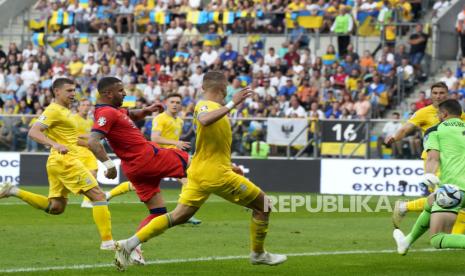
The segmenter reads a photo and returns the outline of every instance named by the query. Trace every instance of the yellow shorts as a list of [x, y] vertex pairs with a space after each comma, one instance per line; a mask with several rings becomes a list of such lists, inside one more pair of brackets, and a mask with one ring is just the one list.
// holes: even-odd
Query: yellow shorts
[[80, 150], [83, 151], [79, 153], [79, 159], [84, 165], [88, 170], [93, 171], [97, 171], [98, 169], [97, 159], [96, 158], [91, 151], [85, 148], [80, 147]]
[[46, 164], [49, 183], [49, 198], [62, 197], [67, 198], [68, 193], [71, 192], [75, 194], [79, 194], [90, 190], [98, 185], [97, 181], [90, 172], [77, 157], [64, 155], [62, 156], [55, 155], [48, 158], [47, 165]]
[[246, 206], [251, 202], [257, 198], [261, 191], [258, 187], [246, 178], [231, 171], [226, 174], [218, 183], [213, 184], [204, 182], [200, 183], [188, 176], [187, 184], [183, 186], [181, 194], [178, 202], [185, 205], [199, 207], [205, 202], [212, 193], [221, 197], [231, 202], [242, 206]]

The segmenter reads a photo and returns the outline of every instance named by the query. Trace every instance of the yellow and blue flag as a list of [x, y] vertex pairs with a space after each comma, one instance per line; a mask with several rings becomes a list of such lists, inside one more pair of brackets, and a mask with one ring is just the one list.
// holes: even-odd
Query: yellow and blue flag
[[219, 46], [221, 43], [220, 37], [216, 34], [207, 34], [205, 35], [204, 36], [204, 46]]
[[30, 20], [29, 21], [29, 29], [34, 30], [39, 30], [45, 28], [46, 22], [46, 20], [40, 20], [32, 19]]
[[136, 105], [136, 96], [127, 95], [126, 97], [125, 95], [123, 102], [122, 107], [130, 108], [134, 108]]
[[199, 17], [200, 15], [200, 11], [189, 11], [187, 14], [187, 19], [186, 17], [187, 22], [194, 24], [198, 24]]
[[64, 12], [63, 15], [63, 25], [68, 26], [73, 25], [74, 23], [74, 13]]
[[151, 23], [156, 23], [160, 25], [170, 24], [170, 14], [163, 11], [156, 11], [158, 12], [153, 11], [151, 13], [150, 11], [149, 18]]
[[173, 59], [174, 62], [179, 62], [180, 60], [180, 58], [181, 56], [185, 58], [183, 59], [186, 60], [189, 58], [189, 53], [183, 52], [176, 52], [175, 57]]
[[79, 43], [82, 44], [87, 44], [89, 43], [88, 34], [86, 33], [80, 33], [79, 38]]
[[233, 24], [235, 20], [235, 13], [231, 11], [225, 11], [223, 14], [223, 24]]
[[50, 20], [50, 24], [57, 25], [61, 25], [63, 22], [63, 13], [65, 13], [61, 10], [57, 11], [53, 11]]
[[44, 46], [45, 44], [44, 33], [34, 33], [32, 37], [32, 41], [34, 45], [39, 46]]
[[242, 87], [244, 87], [250, 84], [251, 84], [252, 80], [250, 76], [246, 75], [240, 75], [238, 78], [240, 81]]
[[89, 7], [89, 0], [79, 0], [79, 7], [85, 9]]
[[49, 43], [50, 46], [56, 51], [61, 48], [67, 48], [67, 43], [65, 38], [64, 37], [60, 37]]

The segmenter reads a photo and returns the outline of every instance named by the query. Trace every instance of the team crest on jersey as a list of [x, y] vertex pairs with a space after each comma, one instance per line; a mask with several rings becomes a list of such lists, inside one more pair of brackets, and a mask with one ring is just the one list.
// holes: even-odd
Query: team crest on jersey
[[38, 119], [38, 121], [45, 121], [46, 120], [46, 116], [44, 115], [40, 115]]
[[105, 125], [107, 121], [105, 117], [100, 117], [97, 122], [99, 126], [103, 126]]
[[206, 105], [205, 105], [200, 108], [200, 112], [204, 112], [208, 110], [208, 106]]

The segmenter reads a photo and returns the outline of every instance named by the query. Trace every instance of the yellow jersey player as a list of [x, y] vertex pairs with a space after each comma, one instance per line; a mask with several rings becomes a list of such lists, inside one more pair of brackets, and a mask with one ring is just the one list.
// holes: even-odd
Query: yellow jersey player
[[[181, 141], [180, 137], [182, 133], [183, 121], [178, 115], [181, 109], [182, 95], [175, 93], [168, 95], [165, 99], [165, 103], [166, 107], [165, 111], [154, 118], [152, 124], [151, 140], [157, 143], [161, 148], [177, 148], [181, 150], [186, 150], [191, 147], [189, 142]], [[197, 225], [202, 222], [194, 217], [189, 219], [188, 223], [195, 225]], [[179, 181], [184, 185], [186, 183], [187, 179], [184, 178]]]
[[[79, 158], [84, 165], [92, 174], [96, 179], [97, 175], [98, 166], [96, 157], [94, 155], [88, 148], [87, 142], [94, 122], [92, 119], [88, 118], [88, 115], [92, 105], [89, 99], [85, 98], [79, 101], [78, 112], [74, 116], [74, 120], [76, 121], [78, 134]], [[125, 181], [114, 188], [110, 191], [105, 193], [106, 198], [109, 202], [109, 200], [114, 197], [128, 192], [134, 190], [134, 189], [129, 181]], [[93, 208], [91, 201], [86, 197], [85, 197], [80, 207], [87, 208]]]
[[264, 249], [264, 243], [268, 229], [268, 220], [270, 211], [267, 207], [267, 198], [264, 192], [242, 175], [235, 173], [231, 161], [231, 154], [232, 132], [227, 114], [237, 105], [241, 103], [254, 92], [246, 88], [235, 94], [231, 102], [224, 106], [224, 100], [226, 95], [227, 79], [221, 71], [210, 71], [205, 74], [202, 85], [204, 100], [199, 102], [196, 106], [194, 116], [196, 131], [196, 151], [193, 157], [191, 166], [188, 170], [188, 182], [183, 187], [177, 206], [174, 211], [155, 218], [130, 238], [116, 243], [117, 250], [115, 257], [115, 264], [119, 270], [125, 270], [130, 263], [130, 254], [139, 244], [161, 234], [169, 228], [184, 223], [195, 214], [211, 194], [215, 194], [230, 202], [244, 206], [253, 210], [250, 229], [251, 247], [250, 262], [254, 264], [276, 265], [285, 262], [287, 257], [283, 255], [267, 253]]
[[51, 148], [46, 167], [49, 181], [49, 196], [47, 197], [20, 189], [9, 183], [0, 184], [0, 198], [11, 196], [16, 197], [36, 208], [43, 210], [47, 213], [57, 215], [63, 213], [67, 204], [68, 193], [85, 194], [93, 203], [93, 217], [99, 231], [102, 242], [100, 248], [104, 250], [114, 250], [115, 243], [112, 238], [111, 227], [111, 218], [104, 192], [99, 188], [95, 178], [79, 159], [78, 138], [76, 123], [69, 108], [75, 96], [75, 82], [67, 78], [57, 78], [52, 85], [52, 91], [55, 101], [49, 105], [29, 131], [29, 137], [42, 144]]
[[[431, 96], [432, 104], [416, 111], [408, 121], [394, 135], [386, 137], [385, 143], [389, 145], [396, 141], [400, 141], [405, 137], [419, 127], [423, 134], [430, 128], [440, 123], [438, 115], [438, 105], [448, 99], [448, 86], [443, 82], [436, 82], [431, 87]], [[393, 213], [393, 222], [395, 227], [399, 228], [401, 220], [408, 211], [417, 211], [419, 212], [423, 210], [426, 199], [425, 197], [419, 199], [407, 202], [403, 201], [397, 201]], [[457, 219], [457, 222], [453, 229], [453, 233], [465, 233], [465, 223], [458, 223], [465, 220], [465, 212], [461, 211], [460, 212]], [[426, 157], [425, 152], [422, 153], [422, 160]], [[461, 119], [465, 119], [464, 113]]]

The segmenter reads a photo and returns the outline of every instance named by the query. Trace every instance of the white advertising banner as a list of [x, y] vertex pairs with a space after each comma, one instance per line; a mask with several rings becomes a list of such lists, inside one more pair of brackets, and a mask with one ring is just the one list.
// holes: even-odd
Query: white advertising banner
[[420, 185], [424, 171], [422, 160], [374, 160], [346, 159], [322, 159], [321, 170], [321, 194], [367, 195], [393, 195], [422, 196], [424, 189], [423, 185]]
[[20, 165], [20, 154], [17, 152], [0, 152], [0, 183], [5, 182], [10, 182], [15, 185], [19, 185]]
[[268, 126], [267, 131], [267, 143], [274, 145], [288, 145], [295, 139], [292, 145], [298, 146], [302, 146], [306, 145], [307, 141], [307, 131], [301, 131], [307, 127], [307, 119], [295, 119], [273, 118], [269, 118], [267, 121]]
[[98, 165], [97, 180], [99, 183], [107, 185], [118, 185], [120, 182], [120, 175], [122, 171], [121, 168], [121, 160], [119, 159], [111, 159], [114, 163], [117, 170], [117, 177], [114, 179], [110, 179], [106, 177], [105, 176], [106, 168], [103, 164], [102, 162], [98, 161]]

